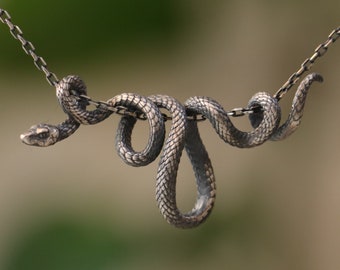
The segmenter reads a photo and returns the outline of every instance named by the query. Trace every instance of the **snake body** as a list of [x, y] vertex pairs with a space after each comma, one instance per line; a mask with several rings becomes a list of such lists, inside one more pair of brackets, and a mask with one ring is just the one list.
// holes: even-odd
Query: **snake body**
[[[167, 221], [177, 227], [188, 228], [197, 226], [206, 220], [212, 209], [215, 201], [216, 187], [212, 165], [207, 152], [198, 132], [197, 122], [188, 119], [188, 115], [201, 114], [208, 119], [221, 139], [230, 145], [242, 148], [248, 148], [258, 146], [269, 140], [281, 140], [292, 134], [300, 124], [308, 91], [314, 81], [322, 82], [322, 76], [312, 73], [303, 80], [296, 91], [291, 110], [287, 120], [280, 127], [281, 110], [277, 99], [264, 92], [257, 93], [249, 100], [248, 107], [256, 107], [261, 108], [248, 116], [254, 129], [248, 132], [240, 131], [234, 126], [227, 113], [218, 102], [208, 97], [191, 97], [182, 105], [172, 97], [161, 95], [145, 97], [132, 93], [124, 93], [109, 99], [106, 103], [113, 107], [122, 106], [143, 113], [148, 121], [150, 135], [146, 146], [140, 153], [134, 150], [131, 143], [131, 137], [136, 118], [131, 116], [123, 116], [119, 124], [116, 137], [116, 150], [124, 162], [132, 166], [144, 166], [155, 160], [162, 150], [157, 174], [156, 187], [156, 199], [161, 213]], [[109, 117], [113, 112], [103, 108], [98, 108], [90, 111], [86, 109], [87, 102], [73, 97], [87, 94], [85, 83], [78, 77], [72, 75], [64, 78], [56, 85], [57, 98], [68, 117], [63, 123], [57, 125], [41, 124], [33, 126], [26, 132], [21, 135], [21, 139], [25, 144], [37, 146], [49, 146], [66, 138], [75, 132], [81, 124], [96, 124]], [[197, 186], [197, 200], [192, 210], [187, 213], [181, 213], [176, 202], [176, 181], [179, 164], [183, 149], [185, 149], [193, 167]], [[162, 108], [169, 111], [172, 119], [172, 124], [166, 141], [164, 119], [159, 109]]]

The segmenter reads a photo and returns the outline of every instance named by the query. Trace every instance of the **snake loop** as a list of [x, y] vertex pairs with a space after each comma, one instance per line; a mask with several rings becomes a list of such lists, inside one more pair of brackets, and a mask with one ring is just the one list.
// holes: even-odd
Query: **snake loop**
[[131, 116], [123, 116], [120, 121], [116, 137], [116, 147], [118, 154], [124, 162], [129, 165], [137, 167], [140, 166], [144, 166], [155, 160], [161, 151], [164, 142], [165, 132], [165, 127], [162, 115], [155, 103], [153, 103], [150, 99], [136, 94], [128, 93], [124, 93], [109, 100], [108, 103], [113, 106], [125, 106], [131, 109], [141, 111], [146, 117], [149, 123], [150, 134], [147, 146], [141, 152], [137, 152], [132, 148], [131, 141], [132, 130], [137, 120]]
[[[203, 222], [208, 216], [212, 209], [215, 199], [216, 188], [212, 165], [204, 146], [200, 139], [197, 127], [197, 123], [193, 121], [187, 121], [185, 109], [178, 101], [169, 96], [157, 95], [149, 97], [158, 107], [166, 109], [171, 113], [172, 119], [172, 123], [167, 140], [166, 140], [160, 160], [157, 174], [156, 191], [156, 199], [161, 212], [165, 219], [171, 224], [177, 227], [185, 228], [189, 228], [197, 226]], [[197, 189], [197, 199], [194, 208], [188, 213], [182, 214], [177, 206], [176, 197], [176, 189], [177, 173], [182, 153], [184, 146], [186, 150], [194, 170]]]
[[260, 106], [261, 110], [258, 112], [252, 114], [250, 119], [255, 129], [249, 132], [240, 131], [234, 126], [226, 112], [218, 102], [208, 97], [190, 97], [185, 103], [186, 108], [190, 112], [203, 114], [208, 119], [221, 139], [233, 146], [241, 148], [248, 148], [257, 146], [263, 144], [272, 134], [277, 128], [279, 124], [281, 116], [281, 110], [277, 100], [265, 92], [261, 92], [254, 95], [250, 100], [247, 107]]
[[78, 76], [73, 75], [69, 75], [61, 80], [56, 86], [56, 95], [61, 106], [65, 113], [75, 120], [77, 122], [81, 124], [87, 125], [91, 125], [96, 124], [104, 120], [112, 114], [112, 111], [108, 110], [104, 110], [103, 108], [99, 108], [90, 111], [86, 110], [87, 102], [82, 100], [75, 99], [74, 96], [86, 95], [87, 91], [86, 86], [82, 79]]

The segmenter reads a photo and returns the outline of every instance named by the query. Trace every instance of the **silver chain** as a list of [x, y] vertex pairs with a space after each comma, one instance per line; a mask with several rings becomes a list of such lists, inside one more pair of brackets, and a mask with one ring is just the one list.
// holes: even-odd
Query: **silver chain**
[[57, 85], [59, 81], [56, 75], [50, 71], [47, 67], [47, 63], [45, 61], [42, 57], [37, 55], [35, 51], [35, 48], [32, 43], [24, 38], [22, 30], [16, 25], [12, 23], [11, 17], [10, 15], [6, 10], [0, 9], [0, 21], [8, 26], [10, 30], [10, 32], [15, 39], [19, 40], [25, 53], [33, 58], [34, 63], [37, 68], [44, 73], [48, 82], [51, 86], [55, 86]]
[[280, 100], [289, 90], [300, 78], [304, 73], [310, 69], [317, 59], [323, 56], [327, 51], [330, 45], [332, 44], [339, 38], [340, 34], [340, 27], [334, 29], [329, 35], [326, 41], [318, 46], [317, 47], [314, 51], [314, 53], [311, 57], [306, 59], [301, 65], [300, 69], [293, 73], [280, 89], [275, 93], [274, 97], [278, 100]]
[[[44, 73], [48, 82], [52, 86], [56, 86], [59, 81], [56, 75], [47, 68], [47, 64], [44, 59], [36, 54], [35, 49], [32, 43], [24, 38], [22, 30], [17, 25], [13, 24], [9, 13], [5, 10], [0, 8], [0, 21], [8, 26], [12, 35], [15, 39], [19, 40], [25, 53], [33, 58], [34, 63], [37, 68]], [[321, 57], [326, 53], [329, 46], [335, 42], [340, 37], [340, 27], [339, 27], [330, 33], [326, 41], [318, 46], [315, 50], [313, 55], [305, 60], [301, 65], [300, 69], [293, 73], [280, 89], [273, 96], [279, 101], [300, 78], [304, 73], [310, 69], [317, 59]], [[145, 120], [146, 118], [144, 114], [137, 111], [132, 111], [128, 108], [120, 106], [116, 107], [112, 106], [106, 102], [100, 101], [96, 101], [85, 95], [74, 96], [76, 99], [85, 101], [89, 104], [102, 109], [111, 111], [119, 115], [129, 115], [141, 120]], [[253, 107], [251, 108], [236, 108], [227, 112], [228, 116], [237, 117], [257, 112], [261, 109], [257, 107]], [[206, 120], [203, 115], [193, 115], [187, 117], [191, 120], [198, 121]], [[171, 117], [163, 114], [164, 120], [171, 120]]]

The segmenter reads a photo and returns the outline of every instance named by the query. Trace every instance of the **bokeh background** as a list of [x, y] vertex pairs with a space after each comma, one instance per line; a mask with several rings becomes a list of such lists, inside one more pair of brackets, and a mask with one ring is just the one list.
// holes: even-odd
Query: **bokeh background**
[[[340, 191], [339, 152], [340, 44], [335, 44], [311, 70], [323, 74], [325, 83], [312, 85], [301, 128], [286, 141], [269, 143], [254, 149], [237, 149], [223, 143], [206, 121], [198, 125], [214, 166], [218, 188], [216, 206], [208, 221], [198, 228], [190, 230], [176, 229], [167, 224], [160, 215], [154, 199], [157, 162], [143, 168], [128, 167], [117, 157], [114, 147], [114, 138], [119, 116], [114, 116], [95, 126], [82, 126], [72, 137], [49, 148], [33, 148], [20, 143], [19, 135], [32, 125], [40, 122], [59, 123], [66, 118], [56, 101], [54, 91], [12, 37], [5, 25], [0, 25], [0, 82], [1, 88], [0, 179], [0, 269], [10, 270], [67, 269], [226, 269], [297, 269], [301, 270], [340, 269]], [[147, 95], [159, 93], [171, 95], [183, 102], [190, 96], [207, 95], [217, 100], [227, 109], [245, 106], [253, 93], [265, 90], [273, 94], [339, 23], [340, 2], [336, 0], [312, 1], [258, 1], [102, 0], [92, 1], [0, 0], [1, 7], [7, 9], [41, 56], [48, 62], [49, 68], [61, 78], [69, 74], [78, 74], [86, 81], [90, 97], [103, 101], [125, 91]], [[193, 205], [196, 195], [193, 173], [185, 154], [181, 162], [178, 180], [178, 203], [184, 212]], [[139, 121], [134, 134], [134, 145], [141, 149], [147, 140], [147, 124]], [[281, 102], [286, 118], [294, 92], [295, 87]], [[239, 128], [250, 129], [246, 119], [234, 119]]]

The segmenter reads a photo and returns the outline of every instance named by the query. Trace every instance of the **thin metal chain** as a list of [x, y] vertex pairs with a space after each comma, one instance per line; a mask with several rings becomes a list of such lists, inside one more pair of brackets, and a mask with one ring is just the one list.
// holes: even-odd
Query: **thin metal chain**
[[275, 93], [274, 97], [278, 100], [280, 100], [289, 90], [300, 78], [304, 73], [310, 69], [317, 59], [323, 56], [327, 51], [330, 45], [332, 44], [339, 38], [340, 34], [340, 27], [334, 29], [329, 35], [326, 41], [318, 46], [317, 47], [314, 51], [314, 53], [311, 57], [306, 59], [301, 65], [300, 69], [293, 73], [280, 89]]
[[16, 25], [12, 23], [11, 17], [10, 15], [6, 10], [0, 9], [0, 21], [8, 26], [10, 30], [10, 32], [15, 39], [19, 40], [25, 53], [33, 58], [34, 63], [37, 68], [44, 73], [48, 82], [51, 86], [56, 86], [56, 85], [59, 81], [56, 75], [50, 71], [47, 67], [47, 63], [45, 61], [42, 57], [37, 55], [35, 51], [35, 48], [32, 43], [24, 38], [22, 30]]

